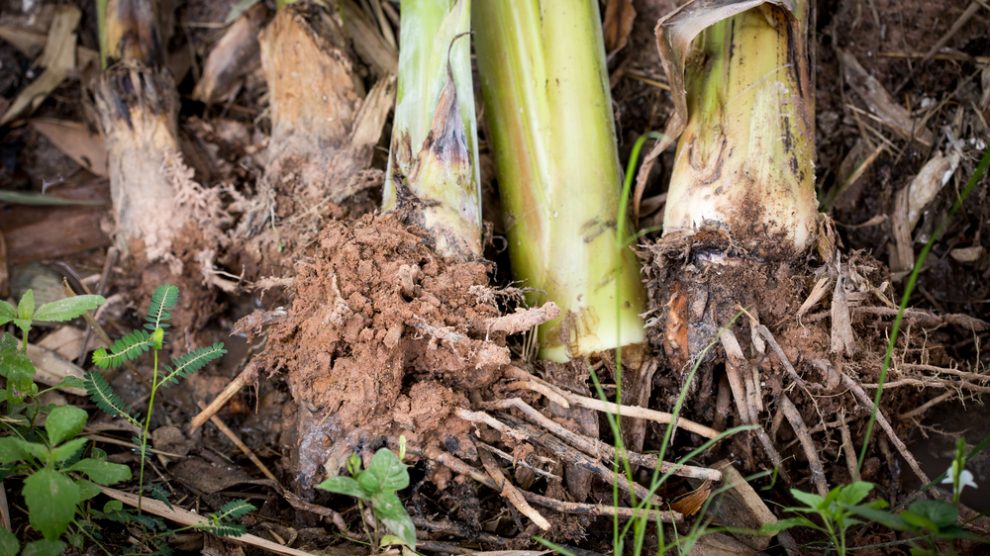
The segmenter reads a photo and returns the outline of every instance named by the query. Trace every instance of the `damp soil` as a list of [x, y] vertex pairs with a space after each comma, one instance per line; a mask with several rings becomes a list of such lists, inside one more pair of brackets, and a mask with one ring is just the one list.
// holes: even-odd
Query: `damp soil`
[[[351, 452], [365, 457], [406, 438], [412, 483], [402, 500], [437, 554], [453, 546], [474, 549], [534, 548], [533, 535], [540, 534], [573, 548], [609, 553], [612, 518], [541, 510], [554, 527], [541, 533], [502, 494], [440, 464], [430, 454], [449, 453], [481, 470], [479, 451], [494, 453], [516, 486], [554, 499], [610, 506], [612, 487], [538, 444], [460, 419], [458, 409], [479, 409], [492, 400], [518, 397], [567, 428], [611, 444], [609, 422], [600, 413], [564, 408], [530, 391], [521, 391], [507, 369], [523, 369], [577, 395], [595, 395], [584, 366], [548, 366], [527, 359], [529, 337], [512, 326], [492, 329], [522, 303], [513, 287], [490, 159], [481, 129], [487, 239], [486, 261], [450, 262], [436, 255], [419, 231], [376, 211], [390, 130], [362, 153], [362, 182], [348, 185], [357, 193], [339, 202], [298, 201], [288, 189], [277, 191], [263, 225], [248, 234], [238, 231], [266, 177], [272, 122], [260, 60], [223, 103], [208, 105], [192, 99], [199, 73], [233, 2], [187, 1], [175, 12], [176, 27], [166, 44], [179, 95], [179, 147], [195, 181], [222, 198], [231, 221], [219, 226], [227, 239], [206, 247], [200, 227], [183, 230], [175, 245], [181, 270], [108, 251], [115, 239], [107, 178], [81, 164], [31, 125], [22, 122], [0, 129], [0, 189], [100, 201], [100, 206], [36, 207], [0, 203], [0, 296], [18, 298], [25, 289], [57, 289], [62, 278], [102, 292], [112, 300], [98, 318], [112, 337], [141, 324], [140, 309], [158, 281], [178, 281], [184, 293], [175, 333], [176, 348], [226, 341], [230, 354], [171, 393], [154, 414], [154, 447], [169, 454], [152, 461], [156, 479], [177, 506], [211, 512], [233, 498], [248, 498], [260, 509], [245, 521], [252, 533], [308, 551], [357, 547], [337, 534], [342, 522], [361, 540], [361, 516], [352, 499], [315, 492], [311, 485], [342, 470]], [[647, 397], [649, 407], [669, 412], [690, 371], [691, 355], [714, 341], [717, 327], [735, 317], [734, 331], [763, 380], [764, 423], [784, 458], [790, 484], [759, 477], [753, 484], [772, 509], [791, 503], [787, 487], [813, 491], [806, 454], [778, 409], [781, 394], [790, 395], [819, 448], [829, 485], [850, 481], [839, 422], [844, 418], [858, 449], [869, 414], [820, 362], [866, 385], [876, 383], [904, 276], [888, 270], [895, 250], [895, 197], [934, 155], [961, 141], [964, 155], [949, 182], [925, 209], [909, 243], [917, 253], [946, 213], [974, 168], [977, 142], [990, 136], [989, 10], [978, 9], [956, 30], [952, 26], [972, 3], [965, 0], [816, 0], [815, 47], [817, 188], [831, 219], [840, 260], [814, 253], [796, 260], [778, 252], [739, 250], [716, 233], [689, 250], [648, 233], [639, 249], [650, 294], [650, 342], [642, 358], [657, 365]], [[981, 441], [990, 418], [984, 402], [988, 331], [973, 323], [990, 319], [990, 254], [990, 188], [983, 181], [933, 248], [909, 305], [921, 315], [905, 321], [890, 380], [904, 383], [885, 391], [882, 407], [929, 477], [945, 471], [957, 437]], [[633, 0], [636, 15], [626, 46], [608, 57], [621, 159], [642, 132], [663, 129], [673, 108], [655, 46], [654, 23], [681, 2], [673, 0]], [[847, 52], [937, 138], [929, 145], [900, 136], [876, 117], [844, 78], [837, 51]], [[698, 369], [683, 416], [722, 429], [740, 422], [720, 404], [728, 358], [714, 349]], [[903, 501], [920, 483], [882, 433], [877, 432], [861, 471], [887, 500]], [[88, 67], [66, 81], [41, 102], [33, 116], [76, 121], [98, 129], [89, 83], [96, 71]], [[189, 420], [247, 368], [252, 378], [217, 414], [275, 475], [272, 483], [214, 424], [191, 430]], [[0, 39], [0, 113], [38, 73], [29, 56]], [[721, 443], [694, 463], [705, 466], [727, 458], [746, 476], [769, 470], [771, 463], [751, 437]], [[0, 0], [0, 22], [45, 35], [53, 2]], [[644, 196], [640, 227], [658, 226], [673, 156], [669, 151], [654, 168]], [[834, 354], [836, 279], [841, 277], [856, 351]], [[117, 374], [113, 384], [134, 408], [144, 404], [150, 373], [137, 366]], [[765, 325], [811, 393], [798, 388], [781, 360], [752, 341], [753, 316]], [[78, 44], [91, 50], [97, 44], [92, 2], [83, 2]], [[888, 532], [865, 527], [854, 535], [858, 546], [899, 540]], [[667, 459], [684, 455], [704, 439], [678, 431]], [[102, 433], [126, 442], [132, 433], [89, 409]], [[173, 549], [194, 551], [215, 548], [202, 534], [176, 539]], [[658, 448], [665, 428], [652, 422], [644, 428], [644, 452]], [[700, 485], [675, 478], [661, 495], [672, 500]], [[614, 361], [590, 362], [611, 394]], [[136, 463], [134, 453], [112, 444], [101, 445], [115, 462]], [[990, 481], [985, 456], [970, 466], [978, 486]], [[805, 551], [819, 550], [818, 538], [804, 530], [794, 538]], [[943, 369], [968, 373], [970, 387], [923, 381], [958, 380]], [[985, 497], [972, 490], [963, 501], [980, 511]], [[364, 90], [372, 88], [372, 73], [358, 63]], [[857, 180], [848, 183], [849, 169], [868, 160]], [[39, 328], [30, 339], [38, 343], [53, 331]], [[691, 321], [703, 295], [705, 318]], [[14, 527], [26, 528], [25, 516], [14, 513]], [[126, 545], [129, 539], [108, 534], [108, 542]], [[827, 290], [805, 308], [821, 282]], [[944, 37], [940, 51], [925, 56]]]

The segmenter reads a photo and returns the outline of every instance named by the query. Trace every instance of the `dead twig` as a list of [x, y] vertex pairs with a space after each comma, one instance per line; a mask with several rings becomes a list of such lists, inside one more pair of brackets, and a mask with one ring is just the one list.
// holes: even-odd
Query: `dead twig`
[[[210, 422], [215, 426], [255, 465], [262, 474], [278, 485], [279, 481], [269, 468], [257, 457], [251, 448], [244, 443], [235, 432], [230, 429], [219, 417], [213, 414], [210, 418]], [[205, 406], [200, 401], [199, 406], [202, 410]]]
[[956, 392], [949, 390], [929, 400], [916, 408], [898, 415], [898, 420], [906, 421], [920, 416], [936, 405], [943, 402], [956, 397]]
[[249, 362], [240, 374], [231, 381], [217, 397], [197, 414], [192, 420], [190, 426], [190, 432], [194, 431], [200, 427], [213, 416], [220, 411], [227, 402], [242, 388], [246, 385], [256, 380], [258, 373], [258, 367]]
[[[208, 518], [187, 510], [170, 506], [158, 500], [144, 497], [140, 501], [141, 510], [185, 526], [209, 526], [210, 522]], [[231, 537], [227, 540], [235, 543], [251, 545], [273, 553], [291, 556], [312, 556], [310, 553], [273, 542], [251, 534], [245, 534], [235, 537]], [[132, 507], [138, 507], [139, 497], [136, 495], [107, 487], [100, 487], [101, 491], [108, 496]]]

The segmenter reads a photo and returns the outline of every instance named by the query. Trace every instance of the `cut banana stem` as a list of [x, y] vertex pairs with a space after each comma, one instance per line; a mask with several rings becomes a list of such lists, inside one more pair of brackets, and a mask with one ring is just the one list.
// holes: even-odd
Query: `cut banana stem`
[[403, 0], [401, 14], [398, 89], [388, 170], [383, 197], [383, 209], [397, 210], [404, 219], [425, 229], [438, 252], [446, 256], [464, 259], [481, 257], [481, 202], [475, 109], [470, 60], [470, 0]]
[[475, 1], [474, 12], [477, 57], [489, 132], [503, 204], [513, 273], [528, 292], [531, 306], [553, 300], [563, 315], [539, 328], [540, 356], [557, 362], [642, 342], [644, 297], [637, 260], [630, 248], [617, 246], [617, 219], [621, 188], [614, 125], [597, 0], [525, 0], [521, 1]]
[[805, 0], [748, 0], [733, 2], [697, 0], [661, 20], [657, 27], [658, 48], [673, 89], [676, 111], [667, 132], [669, 139], [679, 138], [664, 216], [664, 235], [689, 234], [708, 227], [727, 231], [736, 243], [751, 249], [770, 240], [775, 247], [800, 252], [813, 243], [817, 222], [817, 203], [814, 185], [814, 104], [807, 47], [808, 6]]

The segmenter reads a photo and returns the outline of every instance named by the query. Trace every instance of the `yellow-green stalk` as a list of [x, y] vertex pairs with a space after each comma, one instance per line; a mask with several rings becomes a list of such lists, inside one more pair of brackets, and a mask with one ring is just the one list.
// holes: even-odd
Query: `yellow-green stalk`
[[396, 210], [407, 220], [426, 229], [437, 251], [444, 255], [464, 259], [476, 258], [482, 255], [480, 192], [476, 122], [470, 58], [470, 0], [403, 0], [401, 4], [401, 20], [397, 94], [389, 161], [383, 197], [383, 209]]
[[746, 0], [733, 3], [692, 2], [660, 21], [657, 27], [658, 46], [674, 93], [676, 112], [667, 134], [679, 139], [664, 215], [664, 235], [694, 232], [704, 227], [726, 230], [736, 243], [751, 249], [772, 240], [774, 246], [800, 253], [815, 238], [817, 206], [814, 184], [814, 104], [807, 47], [807, 0]]
[[514, 274], [530, 292], [529, 303], [556, 302], [563, 316], [540, 327], [540, 357], [558, 362], [644, 341], [642, 318], [644, 296], [636, 258], [629, 248], [617, 249], [616, 232], [619, 205], [621, 180], [597, 0], [524, 0], [516, 1], [476, 1], [473, 12], [478, 63], [490, 139], [494, 153]]

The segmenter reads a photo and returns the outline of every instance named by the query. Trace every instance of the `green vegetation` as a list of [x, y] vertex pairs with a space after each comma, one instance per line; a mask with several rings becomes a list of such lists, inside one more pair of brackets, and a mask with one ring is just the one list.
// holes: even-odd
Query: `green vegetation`
[[173, 359], [171, 366], [160, 364], [159, 357], [164, 345], [165, 337], [172, 311], [178, 301], [179, 292], [176, 286], [166, 283], [155, 290], [146, 314], [144, 330], [135, 330], [116, 341], [109, 350], [100, 347], [93, 354], [93, 361], [96, 366], [105, 369], [117, 368], [126, 362], [134, 360], [149, 350], [153, 353], [152, 381], [146, 414], [142, 423], [127, 411], [123, 403], [100, 373], [94, 371], [87, 374], [86, 388], [95, 404], [103, 411], [113, 416], [122, 418], [142, 429], [137, 443], [140, 447], [139, 496], [143, 495], [144, 485], [144, 471], [152, 413], [154, 409], [156, 396], [160, 389], [178, 382], [201, 369], [209, 363], [222, 357], [226, 352], [222, 342], [194, 350]]
[[[366, 469], [362, 469], [361, 457], [354, 453], [348, 462], [350, 477], [342, 476], [331, 477], [320, 484], [318, 488], [331, 492], [357, 498], [362, 516], [364, 513], [364, 504], [369, 503], [376, 519], [374, 531], [365, 530], [373, 547], [381, 547], [398, 544], [414, 549], [416, 545], [415, 527], [396, 493], [409, 486], [410, 480], [406, 465], [401, 462], [404, 456], [400, 440], [400, 455], [396, 454], [386, 448], [379, 449], [374, 455], [370, 464]], [[389, 533], [383, 535], [378, 526], [379, 521]]]
[[[36, 308], [33, 290], [27, 290], [16, 307], [0, 299], [0, 326], [11, 322], [22, 332], [22, 343], [6, 332], [0, 338], [0, 374], [6, 381], [0, 395], [3, 429], [0, 438], [0, 481], [15, 477], [23, 477], [22, 496], [27, 507], [30, 526], [44, 538], [29, 542], [24, 547], [24, 554], [57, 554], [67, 547], [65, 540], [80, 549], [87, 534], [80, 514], [86, 514], [86, 503], [101, 492], [98, 485], [110, 485], [131, 479], [131, 471], [127, 466], [109, 462], [102, 451], [88, 446], [90, 440], [80, 435], [89, 419], [85, 409], [70, 405], [55, 406], [41, 402], [41, 396], [53, 388], [41, 390], [34, 380], [36, 369], [27, 355], [27, 342], [32, 322], [67, 322], [104, 303], [103, 297], [90, 295], [65, 298]], [[17, 554], [21, 544], [11, 532], [0, 529], [0, 548], [3, 554]], [[59, 386], [77, 386], [78, 380], [66, 379]]]
[[[69, 297], [36, 307], [33, 291], [28, 289], [16, 307], [0, 299], [0, 326], [11, 323], [22, 332], [21, 342], [6, 332], [0, 336], [0, 376], [5, 380], [0, 395], [0, 420], [4, 429], [0, 433], [0, 480], [20, 479], [30, 527], [43, 537], [21, 546], [21, 541], [10, 531], [0, 528], [0, 554], [50, 555], [59, 554], [69, 546], [82, 550], [88, 541], [99, 545], [97, 520], [138, 525], [151, 534], [150, 544], [158, 549], [166, 549], [165, 539], [179, 531], [194, 529], [220, 536], [236, 536], [244, 533], [244, 527], [235, 521], [255, 508], [243, 500], [232, 501], [210, 516], [207, 524], [169, 530], [162, 521], [125, 508], [119, 501], [109, 500], [99, 509], [92, 506], [93, 499], [101, 493], [100, 487], [126, 482], [133, 477], [129, 466], [108, 461], [104, 451], [90, 445], [90, 439], [81, 435], [89, 419], [87, 411], [75, 405], [52, 405], [41, 402], [42, 395], [59, 388], [85, 388], [98, 407], [137, 426], [142, 424], [126, 411], [124, 404], [98, 372], [89, 372], [85, 381], [69, 376], [54, 388], [41, 389], [34, 380], [36, 369], [27, 355], [27, 341], [33, 323], [67, 322], [93, 310], [106, 300], [93, 294]], [[162, 387], [179, 381], [225, 353], [222, 343], [199, 349], [174, 359], [171, 366], [163, 365], [160, 377], [157, 362], [172, 310], [179, 298], [176, 286], [166, 285], [157, 289], [146, 317], [146, 330], [134, 331], [115, 343], [109, 351], [101, 348], [94, 353], [94, 363], [103, 368], [117, 367], [151, 349], [156, 362], [151, 395], [141, 437], [135, 440], [139, 447], [142, 473], [148, 450], [147, 440], [155, 394]], [[164, 497], [153, 488], [156, 497]], [[143, 493], [143, 480], [138, 480]]]
[[616, 252], [617, 225], [627, 217], [622, 213], [616, 221], [621, 179], [597, 1], [527, 0], [518, 2], [475, 2], [474, 11], [477, 59], [489, 132], [503, 204], [513, 273], [528, 292], [530, 305], [553, 300], [561, 310], [561, 317], [539, 327], [540, 356], [557, 362], [642, 342], [644, 298], [636, 257], [628, 246]]

